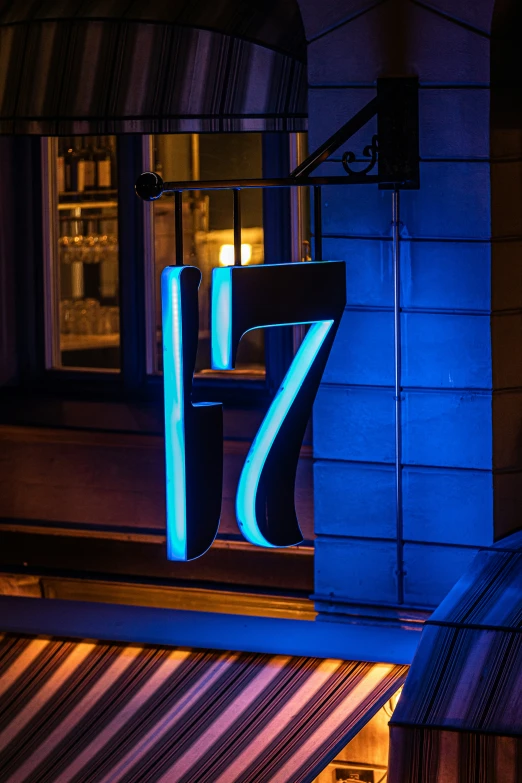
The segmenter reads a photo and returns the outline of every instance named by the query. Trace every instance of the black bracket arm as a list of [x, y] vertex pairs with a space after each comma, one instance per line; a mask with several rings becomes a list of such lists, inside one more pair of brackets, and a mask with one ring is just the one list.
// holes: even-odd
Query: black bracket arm
[[378, 109], [378, 98], [374, 98], [367, 104], [355, 115], [351, 118], [335, 133], [330, 137], [318, 148], [305, 159], [290, 175], [298, 179], [303, 179], [309, 177], [314, 170], [322, 163], [326, 161], [339, 147], [346, 143], [350, 138], [367, 124], [372, 118], [376, 116]]
[[[418, 99], [418, 78], [383, 78], [377, 80], [377, 95], [293, 171], [291, 176], [299, 180], [310, 178], [314, 170], [325, 161], [373, 118], [377, 116], [377, 133], [363, 151], [363, 156], [371, 158], [366, 166], [358, 170], [351, 168], [357, 157], [353, 150], [343, 153], [342, 164], [348, 176], [347, 183], [358, 184], [362, 182], [377, 183], [381, 189], [416, 189], [420, 188], [419, 163]], [[377, 177], [370, 174], [377, 165]]]
[[[416, 189], [420, 188], [419, 149], [418, 78], [393, 78], [377, 79], [377, 95], [299, 165], [288, 177], [273, 179], [256, 179], [209, 181], [164, 182], [157, 174], [150, 172], [143, 173], [136, 182], [136, 192], [143, 199], [148, 201], [155, 200], [165, 193], [192, 190], [241, 189], [275, 187], [319, 187], [323, 185], [377, 184], [381, 189]], [[342, 163], [345, 173], [341, 176], [311, 176], [315, 170], [375, 117], [377, 118], [377, 132], [361, 154], [370, 160], [358, 170], [352, 166], [357, 163], [357, 155], [352, 151], [343, 152]]]

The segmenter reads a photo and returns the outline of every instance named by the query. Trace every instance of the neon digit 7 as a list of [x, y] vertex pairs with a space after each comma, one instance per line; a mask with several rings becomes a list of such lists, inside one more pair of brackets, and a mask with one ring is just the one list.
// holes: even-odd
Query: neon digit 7
[[251, 329], [285, 325], [312, 324], [291, 365], [268, 411], [252, 444], [240, 477], [236, 501], [236, 513], [241, 532], [251, 543], [266, 547], [290, 546], [301, 542], [302, 536], [295, 511], [294, 492], [295, 480], [301, 444], [317, 391], [346, 302], [345, 262], [318, 262], [312, 263], [266, 265], [213, 269], [211, 350], [213, 368], [222, 370], [233, 369], [239, 339]]

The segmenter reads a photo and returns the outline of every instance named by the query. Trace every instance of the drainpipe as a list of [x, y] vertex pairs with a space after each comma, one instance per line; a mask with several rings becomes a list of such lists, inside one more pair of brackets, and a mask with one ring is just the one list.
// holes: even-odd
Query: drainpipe
[[400, 297], [400, 191], [394, 190], [392, 196], [392, 247], [394, 290], [394, 389], [395, 411], [395, 485], [396, 507], [396, 536], [397, 540], [396, 563], [396, 571], [398, 591], [398, 604], [404, 604], [403, 527], [402, 469], [401, 386], [401, 320]]

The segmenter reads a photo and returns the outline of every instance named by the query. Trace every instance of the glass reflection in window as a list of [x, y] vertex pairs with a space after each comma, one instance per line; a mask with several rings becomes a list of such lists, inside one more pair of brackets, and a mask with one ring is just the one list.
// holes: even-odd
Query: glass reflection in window
[[[261, 330], [256, 330], [244, 336], [240, 344], [235, 371], [231, 373], [214, 372], [210, 366], [210, 290], [212, 269], [216, 266], [233, 264], [233, 196], [231, 191], [191, 191], [183, 193], [183, 231], [184, 263], [196, 266], [202, 271], [202, 280], [199, 292], [199, 341], [195, 373], [201, 377], [240, 377], [253, 380], [264, 378], [265, 371], [264, 338]], [[160, 135], [153, 137], [153, 168], [166, 181], [207, 180], [249, 178], [262, 178], [262, 134], [251, 133], [234, 134], [190, 134]], [[154, 372], [162, 371], [160, 278], [163, 267], [175, 263], [174, 200], [172, 196], [166, 195], [153, 203], [154, 287], [155, 308], [154, 317]], [[262, 190], [245, 190], [241, 192], [242, 264], [258, 264], [264, 261]]]
[[50, 221], [55, 230], [47, 232], [51, 238], [51, 263], [52, 335], [51, 360], [47, 362], [53, 367], [116, 370], [120, 367], [119, 271], [118, 264], [118, 208], [116, 170], [116, 138], [112, 136], [77, 136], [51, 139], [48, 173], [49, 200], [51, 205]]

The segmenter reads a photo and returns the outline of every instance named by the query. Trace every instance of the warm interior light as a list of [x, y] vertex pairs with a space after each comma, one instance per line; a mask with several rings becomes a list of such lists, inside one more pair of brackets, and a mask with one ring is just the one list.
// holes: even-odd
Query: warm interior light
[[395, 709], [401, 696], [403, 689], [402, 685], [396, 693], [392, 696], [390, 700], [392, 708], [392, 710], [396, 710]]
[[383, 707], [384, 711], [389, 718], [391, 718], [397, 706], [399, 700], [402, 693], [403, 687], [401, 686], [395, 694], [393, 694]]
[[[234, 263], [234, 244], [225, 244], [220, 246], [219, 257], [219, 263], [223, 266], [232, 266]], [[242, 264], [247, 264], [251, 261], [252, 255], [252, 244], [241, 244], [241, 260]]]

